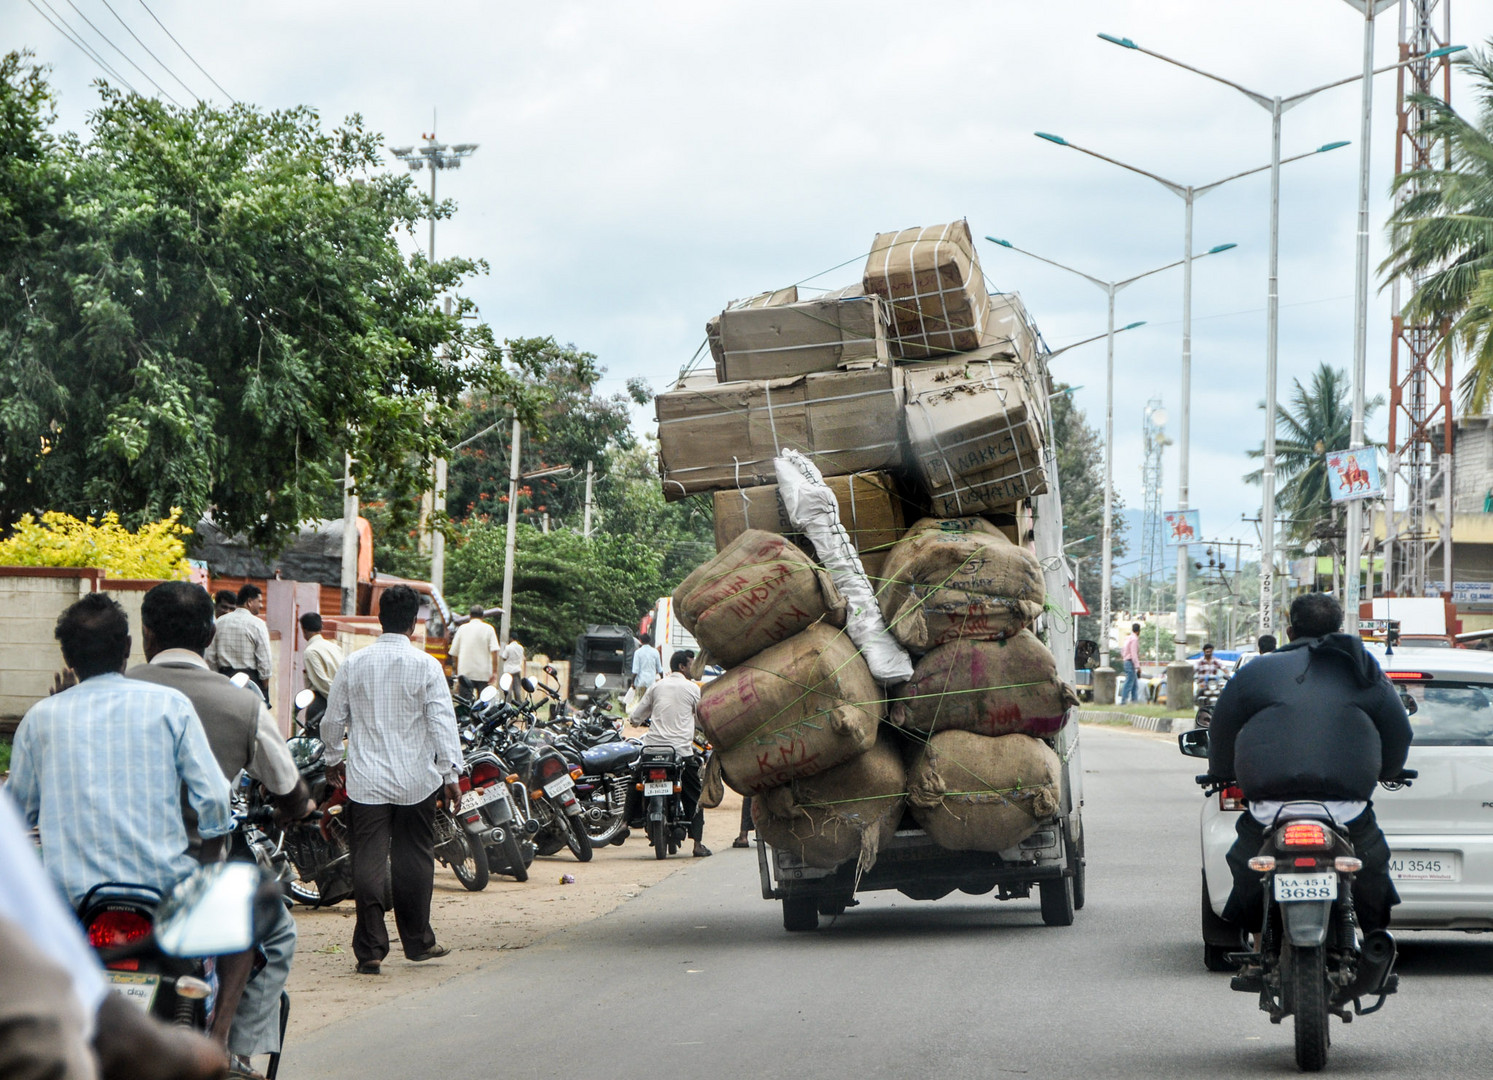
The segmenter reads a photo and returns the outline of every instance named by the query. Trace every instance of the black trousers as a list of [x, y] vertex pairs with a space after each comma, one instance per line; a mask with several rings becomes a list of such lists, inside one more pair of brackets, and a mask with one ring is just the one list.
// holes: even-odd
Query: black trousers
[[385, 918], [385, 897], [392, 891], [393, 910], [402, 948], [406, 957], [418, 956], [436, 946], [436, 937], [429, 923], [434, 873], [434, 809], [438, 790], [413, 805], [347, 803], [356, 918], [352, 949], [358, 963], [382, 961], [389, 952], [389, 938]]
[[[1364, 866], [1354, 877], [1352, 892], [1358, 923], [1365, 932], [1387, 928], [1392, 908], [1400, 899], [1389, 874], [1390, 850], [1370, 806], [1347, 825], [1348, 837]], [[1237, 838], [1226, 857], [1235, 883], [1222, 917], [1247, 932], [1258, 932], [1263, 925], [1264, 899], [1260, 873], [1248, 868], [1248, 860], [1260, 853], [1269, 829], [1246, 811], [1240, 814], [1236, 829]]]
[[742, 803], [740, 822], [740, 834], [745, 835], [754, 829], [754, 824], [752, 814], [752, 796], [744, 796]]

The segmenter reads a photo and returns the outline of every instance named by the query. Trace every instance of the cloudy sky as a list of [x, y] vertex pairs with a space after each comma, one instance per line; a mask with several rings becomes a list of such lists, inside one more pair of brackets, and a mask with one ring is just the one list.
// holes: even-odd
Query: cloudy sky
[[[438, 229], [437, 254], [486, 258], [492, 271], [470, 289], [499, 335], [552, 335], [600, 355], [615, 390], [631, 375], [663, 388], [701, 345], [705, 320], [731, 298], [794, 282], [830, 287], [851, 283], [875, 232], [967, 217], [977, 236], [992, 235], [1104, 279], [1123, 279], [1181, 257], [1182, 201], [1151, 181], [1032, 137], [1046, 130], [1179, 181], [1199, 185], [1269, 161], [1269, 114], [1236, 92], [1095, 37], [1108, 31], [1269, 94], [1289, 95], [1360, 70], [1363, 20], [1344, 0], [1097, 0], [885, 2], [672, 0], [349, 2], [127, 0], [0, 0], [6, 47], [28, 46], [53, 67], [65, 127], [82, 127], [100, 69], [37, 11], [65, 20], [142, 91], [151, 88], [82, 17], [180, 99], [186, 91], [145, 54], [144, 43], [197, 95], [224, 100], [199, 65], [233, 97], [269, 108], [311, 104], [329, 124], [357, 111], [393, 145], [416, 143], [435, 123], [442, 141], [481, 144], [462, 170], [440, 174], [440, 195], [459, 201], [458, 217]], [[1195, 267], [1192, 504], [1201, 507], [1205, 537], [1253, 537], [1259, 493], [1239, 481], [1261, 440], [1269, 177], [1262, 174], [1218, 190], [1197, 202], [1195, 246], [1240, 245]], [[1320, 362], [1351, 365], [1359, 90], [1353, 85], [1324, 93], [1286, 114], [1282, 144], [1287, 155], [1343, 139], [1356, 145], [1287, 166], [1282, 179], [1280, 377], [1283, 397]], [[1118, 338], [1115, 383], [1116, 480], [1128, 506], [1141, 506], [1140, 427], [1146, 400], [1161, 397], [1176, 434], [1182, 279], [1174, 269], [1123, 291], [1117, 319], [1149, 324]], [[986, 274], [998, 289], [1019, 291], [1054, 349], [1104, 330], [1104, 293], [1081, 279], [980, 241]], [[1394, 80], [1381, 75], [1375, 86], [1373, 262], [1381, 260], [1393, 160]], [[1096, 425], [1104, 416], [1103, 342], [1071, 350], [1053, 363]], [[1388, 392], [1388, 294], [1374, 297], [1368, 337], [1369, 392]], [[1481, 45], [1493, 36], [1493, 3], [1455, 3], [1453, 41]], [[1393, 8], [1378, 19], [1377, 63], [1395, 60], [1399, 18]], [[1165, 459], [1165, 506], [1176, 502], [1176, 450]], [[152, 11], [193, 58], [164, 35]], [[1370, 432], [1384, 436], [1383, 409]]]

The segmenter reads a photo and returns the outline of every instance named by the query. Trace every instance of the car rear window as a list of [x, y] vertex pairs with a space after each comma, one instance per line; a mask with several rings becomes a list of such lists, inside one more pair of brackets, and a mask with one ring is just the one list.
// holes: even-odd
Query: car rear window
[[1407, 681], [1395, 683], [1409, 711], [1415, 746], [1493, 746], [1493, 684], [1436, 679], [1430, 682]]

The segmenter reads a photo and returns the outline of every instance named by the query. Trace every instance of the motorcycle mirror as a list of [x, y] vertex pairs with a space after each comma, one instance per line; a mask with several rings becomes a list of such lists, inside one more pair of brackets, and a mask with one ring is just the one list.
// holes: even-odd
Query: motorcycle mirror
[[1209, 729], [1199, 728], [1183, 732], [1178, 735], [1178, 743], [1180, 752], [1185, 756], [1201, 758], [1209, 757]]
[[600, 689], [604, 687], [606, 683], [606, 677], [603, 673], [598, 673], [594, 676], [593, 684], [595, 688]]
[[500, 676], [499, 685], [503, 692], [507, 692], [511, 690], [513, 683], [513, 676], [509, 673], [505, 672]]
[[236, 686], [240, 688], [247, 688], [250, 682], [248, 674], [244, 672], [238, 672], [230, 677], [230, 681]]
[[267, 895], [270, 903], [280, 903], [272, 891], [263, 889], [261, 873], [255, 864], [244, 862], [225, 862], [201, 867], [170, 892], [157, 911], [154, 932], [156, 943], [165, 954], [180, 957], [214, 956], [245, 951], [257, 941], [256, 927], [264, 924], [265, 911], [261, 908]]
[[553, 677], [558, 677], [558, 671], [553, 665], [547, 664], [543, 667], [543, 671], [547, 674]]
[[315, 699], [315, 693], [309, 689], [304, 689], [294, 697], [294, 704], [296, 708], [302, 710], [306, 709], [312, 704]]
[[530, 693], [536, 692], [538, 685], [531, 677], [525, 676], [521, 679], [520, 684], [524, 689]]
[[[479, 694], [479, 701], [486, 703], [490, 702], [496, 699], [499, 693], [498, 688], [488, 684]], [[502, 678], [507, 679], [506, 675]]]

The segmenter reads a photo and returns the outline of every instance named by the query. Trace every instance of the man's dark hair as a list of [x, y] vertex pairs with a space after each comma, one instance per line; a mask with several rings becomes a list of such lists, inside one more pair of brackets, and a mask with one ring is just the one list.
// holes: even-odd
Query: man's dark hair
[[647, 646], [652, 644], [652, 639], [651, 634], [647, 632], [639, 634], [638, 639], [641, 644]]
[[408, 585], [395, 585], [384, 591], [380, 598], [378, 616], [382, 628], [385, 632], [406, 634], [413, 631], [420, 605], [420, 595]]
[[130, 647], [129, 622], [123, 609], [108, 593], [91, 593], [66, 608], [57, 621], [54, 634], [61, 647], [65, 662], [81, 680], [103, 674], [120, 671], [128, 658]]
[[1204, 651], [1211, 650], [1215, 648], [1214, 643], [1208, 642], [1204, 643], [1202, 647]]
[[237, 603], [241, 606], [245, 605], [251, 600], [262, 597], [262, 590], [257, 586], [251, 583], [248, 583], [241, 587], [237, 594]]
[[214, 596], [214, 604], [230, 608], [238, 606], [238, 593], [230, 589], [219, 589]]
[[485, 615], [485, 610], [483, 606], [479, 604], [473, 604], [469, 610], [469, 614], [472, 619], [482, 619]]
[[201, 654], [211, 642], [215, 627], [213, 602], [201, 586], [185, 581], [169, 581], [155, 586], [144, 595], [141, 607], [142, 626], [151, 632], [159, 649], [185, 649]]
[[694, 653], [686, 648], [674, 652], [670, 659], [670, 672], [686, 673], [694, 661]]
[[309, 612], [302, 615], [298, 621], [303, 632], [308, 638], [321, 633], [323, 628], [323, 620], [319, 613]]
[[1260, 654], [1264, 654], [1272, 652], [1276, 650], [1278, 646], [1277, 638], [1273, 635], [1268, 634], [1259, 636], [1257, 642], [1257, 649]]
[[1134, 623], [1130, 626], [1133, 633], [1139, 634], [1141, 630], [1141, 625], [1138, 623]]
[[1326, 593], [1309, 593], [1298, 597], [1291, 603], [1289, 615], [1291, 628], [1300, 638], [1315, 638], [1338, 632], [1343, 626], [1343, 609], [1336, 599]]

